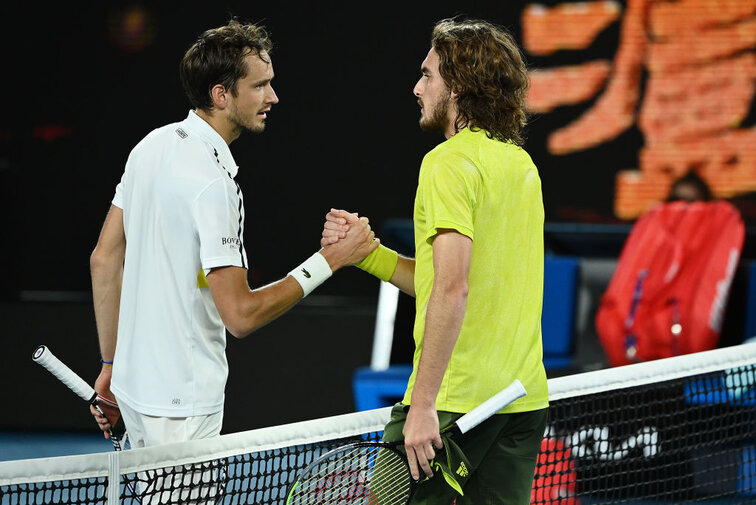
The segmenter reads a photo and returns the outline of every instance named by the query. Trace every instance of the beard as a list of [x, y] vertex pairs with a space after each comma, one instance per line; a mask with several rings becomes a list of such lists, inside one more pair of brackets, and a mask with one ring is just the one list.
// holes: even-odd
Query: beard
[[258, 119], [257, 115], [251, 118], [246, 118], [239, 112], [238, 108], [234, 105], [232, 111], [231, 117], [230, 118], [240, 131], [246, 131], [252, 133], [262, 133], [265, 128], [265, 121]]
[[[430, 112], [429, 116], [421, 115], [419, 122], [420, 128], [425, 131], [432, 132], [445, 133], [448, 125], [448, 111], [451, 97], [447, 96], [446, 98], [437, 104]], [[423, 108], [423, 112], [427, 112], [427, 108]]]

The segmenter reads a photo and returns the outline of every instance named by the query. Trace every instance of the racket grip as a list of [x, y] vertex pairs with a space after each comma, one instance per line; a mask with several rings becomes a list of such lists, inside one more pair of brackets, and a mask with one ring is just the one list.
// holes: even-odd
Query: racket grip
[[456, 424], [461, 434], [465, 433], [487, 419], [506, 406], [527, 394], [526, 390], [519, 380], [515, 379], [510, 385], [459, 419]]
[[33, 360], [43, 366], [80, 397], [91, 404], [95, 403], [97, 395], [93, 388], [67, 366], [58, 359], [46, 346], [42, 345], [37, 348], [33, 354]]

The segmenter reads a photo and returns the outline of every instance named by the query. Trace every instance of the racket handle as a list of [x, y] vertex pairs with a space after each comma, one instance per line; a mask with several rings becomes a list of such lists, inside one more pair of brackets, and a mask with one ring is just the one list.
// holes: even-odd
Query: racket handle
[[527, 394], [526, 390], [519, 380], [515, 379], [510, 385], [468, 413], [463, 416], [457, 421], [456, 425], [460, 433], [465, 433], [487, 419], [506, 406]]
[[94, 404], [97, 398], [97, 394], [92, 387], [88, 384], [67, 366], [63, 363], [45, 346], [42, 345], [37, 348], [33, 354], [33, 360], [43, 366], [80, 397], [89, 403]]

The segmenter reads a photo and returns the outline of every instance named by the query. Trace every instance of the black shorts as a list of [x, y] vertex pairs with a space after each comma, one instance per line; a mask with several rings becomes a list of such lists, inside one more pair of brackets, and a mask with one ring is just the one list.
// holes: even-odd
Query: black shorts
[[[547, 422], [548, 408], [529, 412], [495, 415], [461, 436], [454, 438], [472, 465], [471, 474], [464, 487], [463, 497], [447, 484], [440, 472], [436, 472], [432, 478], [422, 482], [411, 500], [411, 504], [448, 505], [456, 501], [456, 505], [529, 505], [533, 480], [537, 459]], [[391, 419], [385, 428], [383, 437], [385, 441], [403, 440], [402, 432], [409, 407], [400, 403], [394, 406], [391, 413]], [[451, 425], [464, 414], [438, 411], [439, 426], [443, 428]]]

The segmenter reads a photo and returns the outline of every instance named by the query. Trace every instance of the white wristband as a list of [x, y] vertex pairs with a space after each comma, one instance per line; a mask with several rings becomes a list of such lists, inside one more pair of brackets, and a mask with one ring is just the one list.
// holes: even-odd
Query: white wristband
[[330, 277], [332, 276], [332, 271], [326, 259], [320, 253], [316, 252], [309, 258], [289, 273], [301, 286], [304, 293], [303, 297], [305, 297], [317, 287]]

